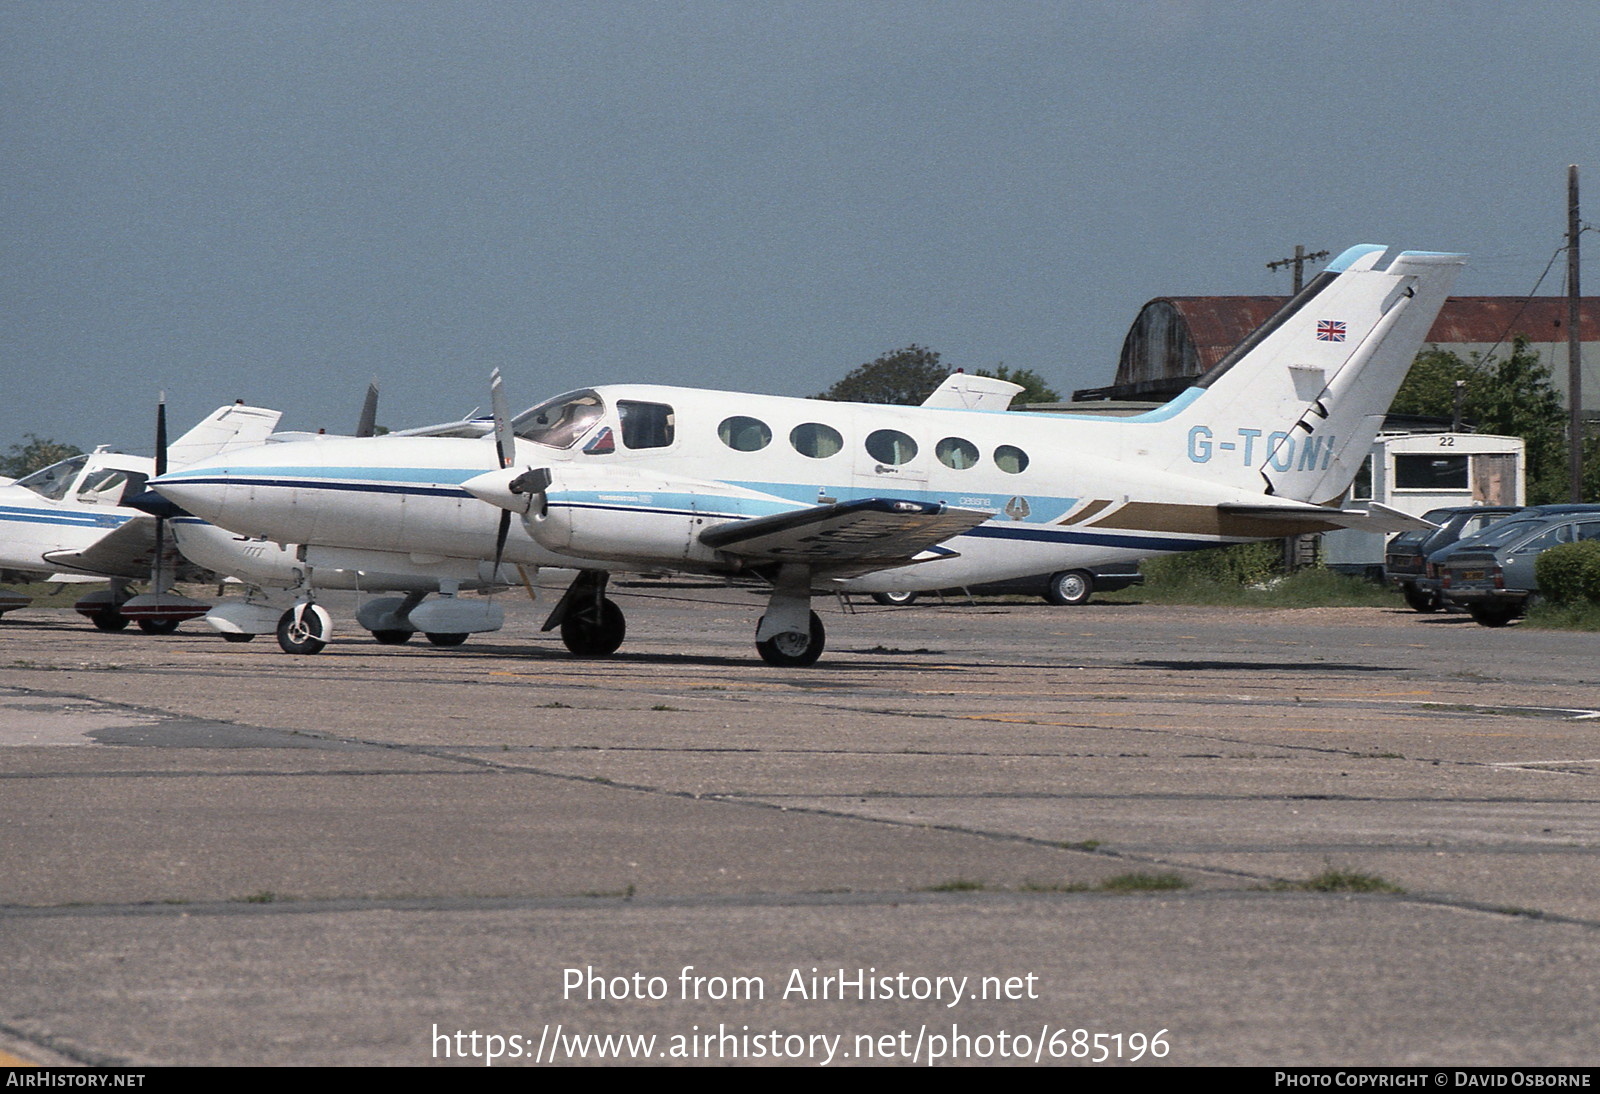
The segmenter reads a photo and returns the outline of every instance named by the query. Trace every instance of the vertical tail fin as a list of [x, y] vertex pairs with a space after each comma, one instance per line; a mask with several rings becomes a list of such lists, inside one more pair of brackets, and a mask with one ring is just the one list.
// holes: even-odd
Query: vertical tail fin
[[1353, 479], [1398, 388], [1435, 319], [1464, 260], [1463, 255], [1408, 251], [1392, 255], [1383, 246], [1361, 245], [1341, 253], [1311, 284], [1160, 415], [1167, 428], [1183, 432], [1180, 454], [1167, 464], [1169, 470], [1194, 474], [1204, 464], [1207, 476], [1233, 480], [1243, 489], [1323, 504], [1339, 497]]

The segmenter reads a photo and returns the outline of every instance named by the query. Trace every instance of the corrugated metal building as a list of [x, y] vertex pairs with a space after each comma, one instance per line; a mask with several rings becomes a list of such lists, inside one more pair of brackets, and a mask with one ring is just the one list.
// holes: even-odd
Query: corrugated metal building
[[[1178, 394], [1266, 320], [1289, 298], [1273, 296], [1163, 297], [1146, 303], [1127, 334], [1113, 386], [1075, 391], [1073, 400], [1165, 400]], [[1447, 301], [1429, 334], [1429, 343], [1465, 356], [1476, 353], [1506, 354], [1515, 335], [1525, 335], [1552, 373], [1552, 384], [1565, 400], [1567, 389], [1567, 298], [1453, 297]], [[1580, 302], [1583, 372], [1583, 401], [1586, 411], [1600, 413], [1600, 297], [1583, 297]]]

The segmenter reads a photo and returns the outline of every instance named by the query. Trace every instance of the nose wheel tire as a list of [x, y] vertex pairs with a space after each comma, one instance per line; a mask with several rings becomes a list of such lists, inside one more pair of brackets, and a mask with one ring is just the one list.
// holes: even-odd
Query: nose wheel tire
[[468, 638], [468, 633], [448, 633], [424, 632], [427, 639], [434, 647], [448, 648], [462, 645]]
[[251, 641], [257, 636], [253, 633], [235, 632], [222, 632], [221, 636], [224, 641], [231, 643], [246, 643]]
[[825, 643], [825, 630], [822, 622], [815, 612], [811, 612], [809, 618], [809, 633], [787, 632], [756, 643], [758, 652], [765, 663], [780, 667], [806, 667], [816, 662], [823, 651]]
[[298, 605], [284, 613], [277, 626], [277, 639], [284, 652], [294, 654], [316, 654], [326, 647], [328, 630], [322, 610], [313, 605]]
[[138, 627], [143, 633], [151, 635], [169, 635], [175, 633], [178, 629], [181, 620], [171, 619], [152, 619], [138, 619]]
[[388, 645], [403, 645], [411, 640], [415, 632], [407, 630], [379, 630], [371, 632], [373, 637], [378, 643]]
[[623, 643], [626, 631], [625, 618], [621, 609], [608, 598], [602, 598], [597, 606], [590, 606], [569, 615], [560, 625], [561, 638], [569, 651], [578, 657], [606, 657], [615, 652]]

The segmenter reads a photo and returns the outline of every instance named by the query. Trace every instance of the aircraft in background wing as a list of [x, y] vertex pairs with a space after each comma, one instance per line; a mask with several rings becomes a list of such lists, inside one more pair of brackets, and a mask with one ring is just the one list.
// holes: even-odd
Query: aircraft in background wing
[[[128, 504], [157, 472], [157, 459], [118, 453], [103, 445], [91, 453], [72, 457], [0, 487], [0, 569], [68, 582], [110, 581], [110, 588], [87, 594], [73, 606], [102, 630], [122, 630], [133, 618], [148, 633], [170, 633], [183, 619], [203, 614], [205, 606], [166, 595], [161, 576], [150, 594], [134, 598], [128, 584], [173, 572], [179, 560], [173, 545], [163, 540], [160, 520]], [[168, 448], [170, 466], [175, 468], [210, 458], [237, 446], [257, 446], [273, 431], [280, 412], [234, 404], [219, 408]], [[25, 606], [27, 597], [9, 594], [0, 611]]]
[[[490, 575], [501, 562], [576, 567], [578, 575], [546, 622], [577, 655], [608, 656], [623, 642], [626, 621], [604, 591], [611, 571], [668, 570], [761, 576], [772, 588], [755, 637], [762, 659], [782, 666], [814, 663], [826, 639], [809, 600], [819, 592], [935, 589], [1341, 527], [1398, 530], [1419, 522], [1379, 506], [1347, 511], [1340, 504], [1464, 257], [1359, 246], [1346, 251], [1274, 317], [1172, 403], [1136, 418], [1000, 413], [1010, 396], [1000, 381], [954, 376], [921, 407], [866, 405], [643, 385], [603, 386], [567, 393], [508, 420], [498, 397], [492, 439], [390, 437], [286, 443], [236, 453], [163, 476], [153, 487], [200, 517], [247, 534], [302, 544], [309, 565], [443, 562]], [[520, 519], [497, 518], [472, 498], [482, 498]]]

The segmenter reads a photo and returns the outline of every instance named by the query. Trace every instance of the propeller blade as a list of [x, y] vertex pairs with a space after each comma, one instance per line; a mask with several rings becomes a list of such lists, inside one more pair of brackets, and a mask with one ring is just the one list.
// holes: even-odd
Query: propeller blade
[[[157, 514], [155, 524], [155, 548], [151, 573], [152, 592], [158, 595], [165, 592], [166, 576], [164, 564], [166, 521], [165, 517]], [[158, 404], [154, 464], [156, 477], [166, 474], [168, 461], [168, 443], [165, 395], [162, 391]]]
[[374, 437], [376, 429], [376, 416], [379, 393], [379, 389], [375, 379], [369, 384], [356, 428], [355, 437]]
[[503, 469], [510, 467], [515, 459], [515, 438], [508, 413], [501, 372], [496, 368], [491, 375], [491, 402], [499, 467]]
[[[497, 367], [491, 373], [491, 400], [497, 455], [500, 469], [510, 468], [515, 459], [515, 439], [511, 426], [501, 373]], [[505, 546], [509, 532], [512, 515], [511, 510], [502, 510], [497, 531], [493, 568], [490, 580], [498, 581]]]

